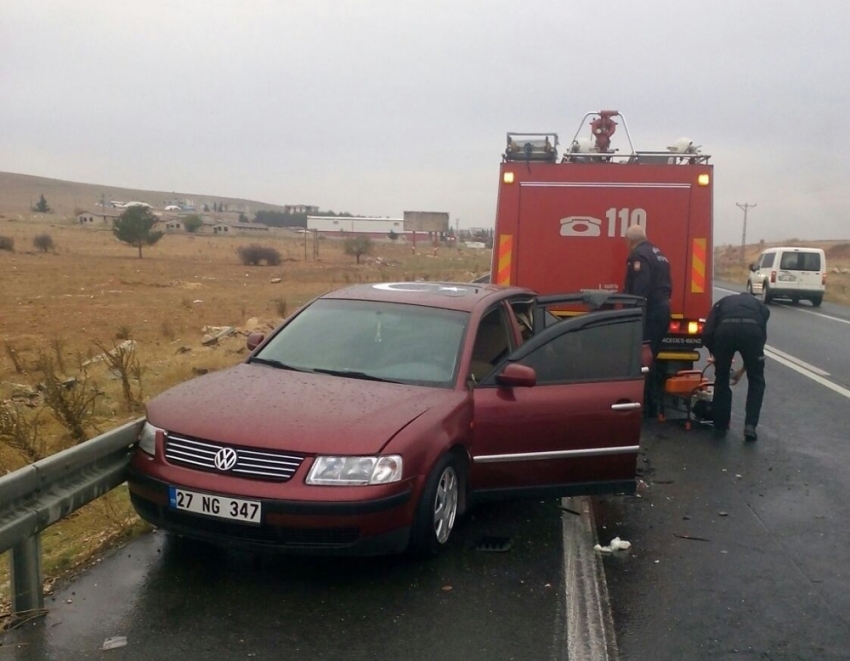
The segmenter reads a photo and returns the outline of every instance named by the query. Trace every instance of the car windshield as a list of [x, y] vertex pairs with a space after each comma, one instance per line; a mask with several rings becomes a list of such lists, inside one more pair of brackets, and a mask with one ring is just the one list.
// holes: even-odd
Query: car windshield
[[451, 387], [454, 381], [461, 345], [469, 315], [464, 312], [397, 303], [325, 299], [319, 299], [304, 310], [268, 342], [252, 360], [285, 369], [333, 374], [338, 376], [428, 386]]

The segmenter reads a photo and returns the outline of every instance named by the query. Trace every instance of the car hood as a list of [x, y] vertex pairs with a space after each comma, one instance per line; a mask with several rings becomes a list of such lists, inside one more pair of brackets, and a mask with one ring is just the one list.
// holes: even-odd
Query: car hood
[[456, 395], [453, 390], [394, 384], [285, 370], [263, 365], [243, 363], [237, 366], [197, 378], [170, 389], [149, 402], [147, 412], [149, 423], [173, 433], [230, 444], [307, 453], [373, 454], [378, 452], [401, 429], [431, 407]]

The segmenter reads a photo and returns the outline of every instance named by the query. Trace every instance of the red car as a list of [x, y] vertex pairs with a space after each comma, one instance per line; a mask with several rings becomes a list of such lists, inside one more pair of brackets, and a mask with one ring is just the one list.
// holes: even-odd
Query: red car
[[[216, 542], [310, 553], [381, 554], [408, 550], [421, 557], [436, 554], [447, 544], [456, 520], [474, 501], [493, 498], [633, 492], [642, 415], [643, 381], [642, 310], [632, 297], [614, 296], [603, 305], [585, 295], [540, 297], [527, 289], [480, 284], [422, 283], [360, 284], [324, 295], [303, 307], [268, 337], [250, 336], [251, 354], [242, 364], [188, 381], [154, 398], [147, 406], [147, 418], [127, 477], [132, 501], [139, 514], [154, 525], [182, 535]], [[577, 315], [589, 301], [594, 311]]]

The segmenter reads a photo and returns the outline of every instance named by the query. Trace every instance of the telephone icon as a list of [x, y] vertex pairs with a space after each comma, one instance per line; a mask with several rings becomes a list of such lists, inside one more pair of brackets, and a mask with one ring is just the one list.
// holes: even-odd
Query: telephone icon
[[602, 221], [594, 217], [586, 216], [571, 216], [560, 219], [560, 236], [567, 236], [599, 237], [601, 234], [601, 227]]

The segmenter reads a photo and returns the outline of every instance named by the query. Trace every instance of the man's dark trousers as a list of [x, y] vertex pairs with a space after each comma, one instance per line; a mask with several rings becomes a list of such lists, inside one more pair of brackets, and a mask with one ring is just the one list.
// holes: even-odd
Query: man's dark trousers
[[657, 413], [659, 403], [661, 395], [660, 391], [663, 376], [657, 366], [657, 356], [660, 350], [663, 339], [668, 331], [670, 320], [670, 306], [666, 303], [648, 307], [644, 329], [644, 341], [650, 343], [653, 361], [650, 371], [646, 376], [644, 397], [645, 407], [645, 413], [647, 417], [654, 417]]
[[715, 372], [713, 403], [713, 411], [714, 425], [716, 429], [728, 429], [730, 423], [732, 398], [729, 380], [732, 360], [737, 350], [743, 358], [748, 383], [745, 420], [745, 426], [757, 426], [765, 390], [764, 367], [764, 354], [765, 336], [757, 323], [720, 322], [716, 333], [713, 352]]

